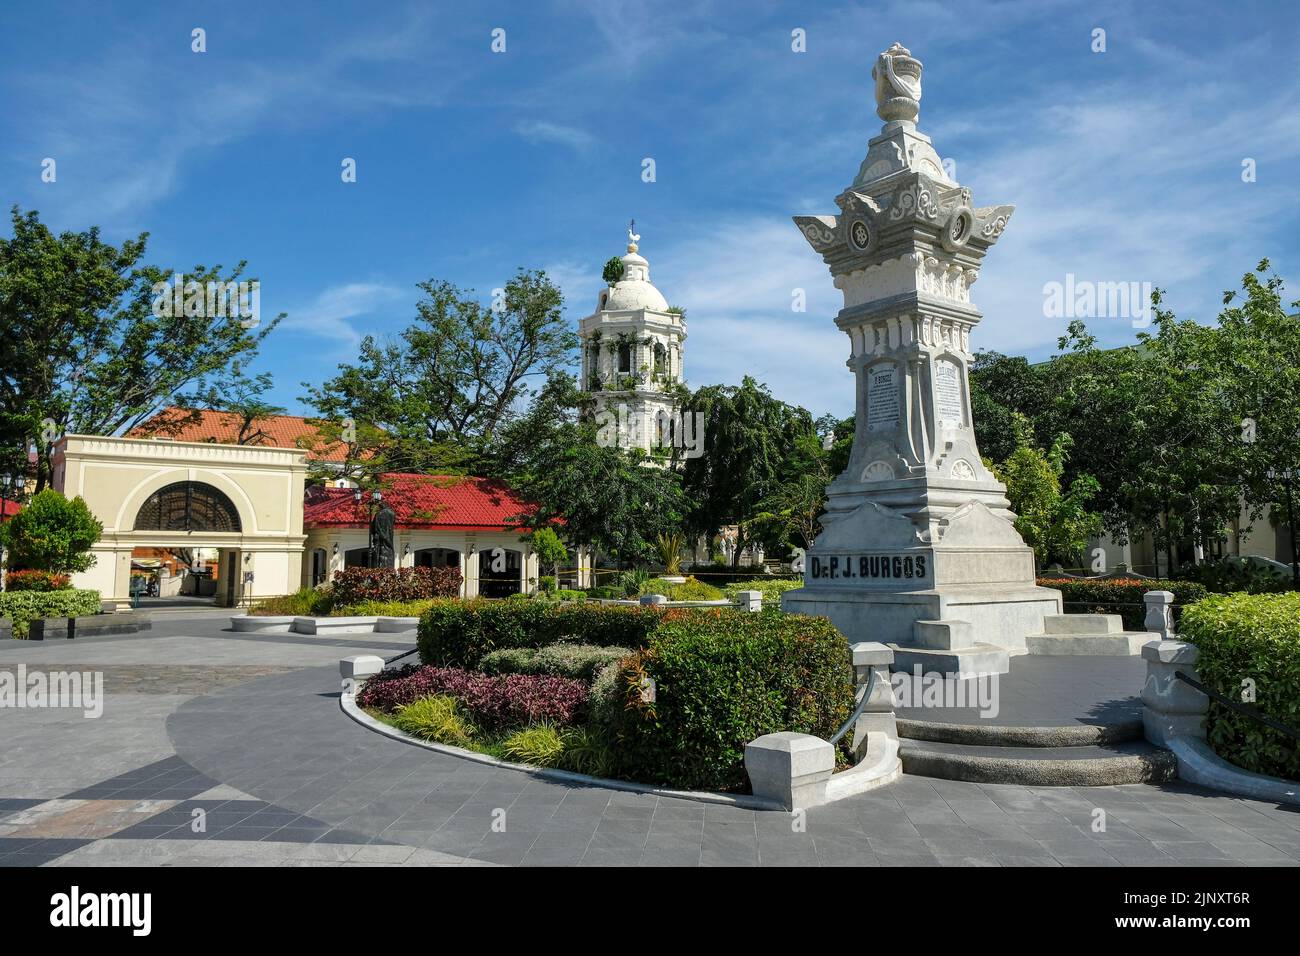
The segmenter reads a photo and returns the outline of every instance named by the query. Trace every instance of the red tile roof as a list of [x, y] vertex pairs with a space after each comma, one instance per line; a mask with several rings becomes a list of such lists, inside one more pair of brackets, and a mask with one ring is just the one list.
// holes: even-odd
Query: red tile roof
[[[172, 406], [165, 409], [157, 415], [128, 432], [126, 438], [164, 437], [180, 441], [236, 444], [241, 420], [236, 413], [214, 410], [190, 410]], [[307, 447], [310, 460], [341, 462], [346, 459], [346, 448], [341, 442], [326, 446], [323, 442], [300, 444], [300, 439], [312, 439], [318, 435], [318, 428], [308, 419], [300, 416], [279, 415], [257, 420], [250, 430], [264, 433], [254, 444], [273, 447], [292, 448]]]
[[[398, 527], [464, 531], [516, 530], [513, 520], [525, 512], [528, 506], [513, 494], [505, 483], [494, 479], [460, 476], [439, 476], [397, 473], [380, 476], [380, 489], [384, 502], [393, 507]], [[354, 488], [317, 487], [309, 492], [304, 505], [304, 527], [365, 527], [369, 524], [368, 492], [362, 505], [354, 502]]]

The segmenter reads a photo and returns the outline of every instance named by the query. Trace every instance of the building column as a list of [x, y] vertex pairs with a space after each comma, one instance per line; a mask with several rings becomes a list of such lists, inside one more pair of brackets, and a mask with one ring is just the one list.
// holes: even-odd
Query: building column
[[478, 585], [480, 557], [475, 545], [466, 545], [469, 553], [462, 552], [463, 557], [464, 595], [467, 598], [477, 597], [479, 592]]

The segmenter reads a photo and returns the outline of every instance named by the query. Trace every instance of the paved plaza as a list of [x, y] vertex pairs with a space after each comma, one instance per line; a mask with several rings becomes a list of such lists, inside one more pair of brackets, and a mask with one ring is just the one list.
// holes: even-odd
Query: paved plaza
[[339, 708], [337, 660], [350, 654], [369, 653], [391, 658], [413, 647], [404, 635], [357, 635], [354, 639], [233, 634], [225, 616], [159, 613], [152, 632], [72, 641], [0, 643], [0, 669], [95, 670], [104, 674], [106, 702], [98, 720], [71, 709], [0, 710], [5, 746], [0, 755], [0, 865], [493, 865], [1042, 865], [1295, 865], [1300, 859], [1300, 812], [1181, 785], [1047, 788], [979, 784], [906, 776], [897, 784], [795, 816], [551, 782], [424, 749], [380, 736], [351, 721]]

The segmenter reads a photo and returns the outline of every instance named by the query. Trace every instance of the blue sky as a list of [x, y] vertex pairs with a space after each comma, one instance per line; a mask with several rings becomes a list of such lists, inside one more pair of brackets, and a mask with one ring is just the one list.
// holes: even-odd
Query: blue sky
[[[253, 370], [274, 372], [277, 402], [300, 412], [301, 381], [322, 382], [367, 333], [393, 334], [412, 319], [418, 281], [437, 276], [477, 290], [484, 300], [519, 266], [546, 268], [563, 288], [572, 320], [592, 311], [604, 259], [622, 252], [627, 219], [635, 216], [653, 280], [671, 302], [688, 308], [687, 379], [695, 386], [753, 376], [815, 413], [852, 411], [846, 340], [832, 325], [841, 300], [823, 266], [790, 222], [791, 214], [831, 213], [878, 129], [869, 73], [876, 54], [898, 39], [926, 64], [920, 124], [980, 205], [1015, 203], [1017, 211], [971, 294], [985, 315], [972, 344], [1037, 358], [1048, 356], [1068, 320], [1043, 317], [1043, 285], [1066, 277], [1162, 285], [1178, 315], [1212, 320], [1227, 289], [1264, 254], [1299, 288], [1300, 178], [1300, 18], [1293, 3], [954, 3], [469, 3], [91, 3], [6, 3], [0, 13], [0, 175], [4, 204], [33, 208], [56, 230], [98, 225], [112, 242], [147, 229], [150, 260], [169, 267], [244, 260], [262, 284], [262, 315], [288, 312]], [[1133, 340], [1130, 321], [1104, 318], [1092, 324], [1108, 345]], [[58, 182], [41, 183], [42, 158], [58, 160]], [[340, 182], [342, 158], [357, 159], [358, 182]], [[206, 29], [208, 53], [190, 52], [192, 28]], [[792, 289], [807, 290], [807, 312], [791, 312]], [[491, 30], [506, 30], [506, 53], [491, 53]], [[791, 52], [792, 29], [806, 30], [807, 53]], [[656, 160], [657, 182], [641, 182], [643, 158]], [[1090, 51], [1095, 27], [1106, 29], [1106, 53]], [[1257, 181], [1242, 182], [1244, 158], [1256, 160]]]

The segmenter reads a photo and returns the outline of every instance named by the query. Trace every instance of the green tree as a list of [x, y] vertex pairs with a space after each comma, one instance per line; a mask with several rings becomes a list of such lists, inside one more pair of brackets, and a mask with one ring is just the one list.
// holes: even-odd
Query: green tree
[[605, 264], [602, 270], [602, 278], [608, 286], [612, 286], [622, 279], [625, 267], [620, 257], [611, 257]]
[[172, 418], [183, 424], [186, 419], [198, 420], [200, 409], [220, 410], [235, 415], [237, 420], [236, 445], [262, 445], [271, 439], [259, 425], [272, 417], [286, 414], [287, 408], [266, 402], [262, 396], [273, 387], [272, 375], [266, 372], [250, 377], [244, 372], [240, 362], [236, 361], [231, 364], [229, 379], [220, 382], [204, 380], [191, 393], [174, 397], [178, 411], [159, 423], [159, 429], [170, 427]]
[[394, 340], [381, 341], [370, 335], [362, 341], [358, 363], [339, 365], [339, 374], [319, 387], [306, 384], [305, 400], [325, 420], [367, 422], [387, 434], [388, 458], [411, 466], [445, 471], [472, 466], [475, 457], [491, 446], [496, 435], [512, 418], [532, 379], [546, 376], [567, 364], [578, 341], [562, 315], [562, 295], [544, 272], [519, 271], [490, 306], [448, 282], [431, 280], [418, 285], [425, 295], [417, 304], [417, 319]]
[[[0, 448], [5, 458], [0, 470], [26, 469], [28, 448], [37, 448], [36, 486], [39, 491], [52, 480], [52, 441], [65, 432], [114, 435], [152, 418], [179, 391], [206, 377], [219, 383], [229, 378], [233, 361], [251, 356], [280, 318], [249, 330], [237, 313], [221, 316], [156, 314], [154, 286], [172, 281], [173, 270], [144, 264], [147, 232], [116, 246], [102, 241], [97, 228], [53, 235], [34, 211], [23, 214], [14, 206], [11, 215], [13, 236], [0, 239]], [[209, 281], [233, 282], [242, 278], [243, 262], [225, 276], [221, 266], [195, 266], [184, 274], [202, 290]]]
[[760, 504], [779, 492], [783, 482], [796, 478], [810, 463], [800, 455], [800, 443], [817, 436], [812, 419], [807, 410], [776, 400], [766, 388], [747, 375], [740, 386], [705, 386], [695, 392], [688, 406], [689, 412], [704, 414], [703, 456], [686, 460], [682, 470], [684, 493], [692, 505], [688, 520], [688, 530], [712, 538], [726, 525], [738, 525], [739, 533], [733, 557], [733, 565], [758, 530], [750, 521], [765, 510]]
[[656, 536], [680, 529], [685, 509], [679, 478], [668, 469], [651, 466], [643, 453], [602, 446], [596, 441], [595, 428], [589, 421], [559, 426], [545, 441], [539, 443], [510, 478], [511, 486], [534, 505], [519, 520], [522, 526], [539, 527], [562, 519], [564, 534], [570, 543], [599, 549], [623, 565], [644, 563], [653, 555]]
[[88, 552], [102, 535], [103, 525], [94, 516], [82, 498], [67, 499], [58, 491], [48, 488], [36, 493], [26, 507], [0, 526], [0, 540], [8, 551], [9, 569], [31, 569], [62, 573], [85, 571], [94, 564], [95, 558]]
[[1089, 538], [1100, 534], [1102, 527], [1101, 515], [1087, 510], [1087, 503], [1097, 494], [1098, 482], [1086, 474], [1074, 479], [1063, 493], [1061, 479], [1072, 441], [1067, 433], [1058, 435], [1048, 451], [1033, 445], [1032, 427], [1026, 416], [1015, 413], [1012, 423], [1016, 434], [1016, 448], [1002, 464], [992, 466], [996, 475], [1006, 486], [1012, 510], [1018, 514], [1014, 526], [1034, 552], [1040, 567], [1055, 561], [1070, 567], [1077, 567]]
[[538, 556], [539, 561], [544, 565], [550, 565], [552, 569], [552, 575], [558, 579], [558, 568], [560, 563], [568, 559], [568, 551], [553, 528], [548, 526], [539, 528], [533, 531], [530, 536], [532, 549]]

